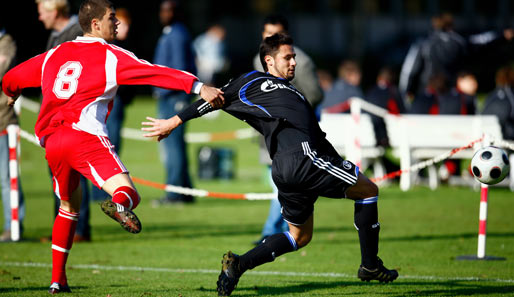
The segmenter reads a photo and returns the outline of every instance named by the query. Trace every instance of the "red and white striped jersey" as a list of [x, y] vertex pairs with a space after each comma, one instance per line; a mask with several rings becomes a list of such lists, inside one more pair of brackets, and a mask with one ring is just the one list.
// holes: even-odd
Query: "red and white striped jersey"
[[22, 89], [29, 87], [41, 87], [43, 96], [42, 104], [35, 127], [35, 133], [43, 147], [45, 136], [50, 134], [61, 125], [66, 125], [94, 135], [107, 136], [106, 123], [109, 112], [112, 107], [112, 101], [119, 85], [147, 85], [176, 90], [180, 90], [190, 93], [194, 86], [198, 89], [197, 77], [189, 73], [150, 63], [136, 57], [133, 53], [111, 44], [100, 38], [84, 37], [79, 37], [72, 41], [64, 43], [44, 53], [30, 59], [10, 70], [3, 78], [2, 87], [7, 95], [13, 97], [20, 94]]

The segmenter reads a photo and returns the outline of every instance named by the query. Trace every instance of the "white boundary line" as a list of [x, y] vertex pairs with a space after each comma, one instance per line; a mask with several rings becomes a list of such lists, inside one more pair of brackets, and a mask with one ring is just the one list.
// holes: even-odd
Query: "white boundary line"
[[[126, 266], [110, 266], [91, 264], [78, 264], [74, 265], [69, 265], [69, 268], [80, 269], [131, 271], [144, 271], [178, 273], [192, 273], [196, 274], [200, 273], [205, 274], [218, 274], [220, 270], [204, 269], [190, 269], [168, 268], [148, 267]], [[352, 274], [328, 272], [324, 273], [295, 272], [265, 271], [249, 271], [244, 274], [267, 276], [271, 275], [276, 276], [305, 277], [345, 278], [353, 278], [357, 276]], [[472, 281], [485, 282], [508, 283], [514, 283], [514, 279], [481, 278], [477, 277], [450, 277], [428, 276], [404, 275], [399, 275], [399, 279], [425, 280], [434, 281]], [[0, 266], [21, 267], [29, 267], [50, 268], [53, 266], [47, 263], [27, 262], [0, 262]]]

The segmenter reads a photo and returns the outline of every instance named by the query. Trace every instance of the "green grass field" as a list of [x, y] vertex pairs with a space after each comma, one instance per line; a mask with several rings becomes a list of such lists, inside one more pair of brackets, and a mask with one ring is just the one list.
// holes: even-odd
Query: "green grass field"
[[[396, 184], [382, 189], [379, 203], [381, 230], [380, 255], [387, 267], [399, 269], [400, 278], [392, 284], [362, 283], [356, 277], [360, 256], [357, 233], [353, 226], [353, 202], [346, 200], [319, 199], [316, 205], [314, 238], [310, 245], [298, 252], [285, 255], [244, 275], [232, 296], [514, 296], [514, 222], [512, 215], [514, 194], [506, 189], [492, 187], [489, 193], [487, 255], [506, 257], [506, 261], [459, 261], [455, 257], [476, 254], [480, 193], [469, 188], [440, 187], [436, 192], [420, 186], [408, 192], [401, 192]], [[92, 243], [75, 243], [69, 258], [68, 279], [74, 296], [215, 296], [221, 257], [228, 249], [240, 254], [251, 248], [251, 242], [258, 238], [268, 210], [269, 201], [238, 201], [200, 197], [193, 205], [152, 208], [151, 201], [162, 196], [162, 191], [138, 185], [143, 201], [136, 211], [143, 224], [143, 231], [137, 235], [127, 233], [103, 214], [96, 202], [91, 205]], [[46, 296], [51, 276], [51, 243], [39, 243], [39, 238], [51, 234], [53, 206], [50, 181], [43, 150], [22, 139], [21, 174], [27, 209], [24, 238], [20, 243], [0, 243], [0, 296]], [[268, 193], [270, 189], [265, 178], [265, 169], [258, 161], [258, 145], [255, 139], [211, 143], [207, 145], [233, 148], [236, 152], [236, 179], [228, 181], [198, 181], [196, 155], [201, 143], [189, 146], [192, 174], [196, 188], [213, 191], [237, 193], [256, 192]], [[133, 176], [159, 182], [164, 180], [163, 168], [159, 161], [157, 143], [126, 140], [120, 156]], [[224, 114], [215, 119], [199, 119], [189, 123], [188, 132], [229, 131], [246, 125]], [[137, 129], [146, 115], [155, 115], [154, 100], [140, 98], [129, 107], [126, 126]], [[25, 109], [22, 114], [22, 129], [32, 132], [35, 115]]]

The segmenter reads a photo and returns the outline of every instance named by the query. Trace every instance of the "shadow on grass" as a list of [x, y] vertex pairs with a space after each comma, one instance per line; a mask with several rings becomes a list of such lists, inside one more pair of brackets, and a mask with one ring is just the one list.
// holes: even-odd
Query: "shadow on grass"
[[[479, 283], [456, 281], [445, 281], [425, 282], [411, 281], [405, 282], [401, 280], [391, 284], [380, 284], [375, 282], [366, 283], [359, 281], [308, 282], [277, 287], [271, 286], [260, 286], [236, 288], [231, 296], [279, 296], [289, 294], [306, 294], [314, 296], [339, 296], [366, 295], [366, 292], [371, 290], [373, 295], [394, 296], [457, 296], [488, 295], [495, 296], [514, 292], [514, 285], [509, 285], [505, 286], [504, 284], [490, 285]], [[211, 292], [215, 293], [216, 289], [211, 289], [199, 288], [198, 291]], [[332, 291], [337, 288], [337, 292]]]
[[[173, 224], [174, 223], [144, 225], [143, 221], [143, 228], [141, 234], [145, 239], [158, 240], [166, 240], [170, 238], [192, 238], [196, 239], [204, 237], [216, 237], [223, 238], [250, 235], [255, 236], [256, 239], [261, 235], [262, 225], [241, 223], [237, 224], [200, 224], [196, 223], [192, 224], [183, 223]], [[100, 227], [96, 227], [94, 231], [95, 237], [94, 241], [109, 241], [118, 236], [125, 236], [124, 231], [114, 223], [112, 225]], [[322, 227], [314, 229], [315, 234], [319, 234], [337, 232], [356, 232], [353, 227]]]
[[[11, 287], [1, 287], [0, 290], [0, 294], [5, 293], [12, 293], [11, 297], [12, 296], [18, 295], [14, 293], [27, 293], [28, 291], [32, 292], [36, 292], [40, 294], [47, 294], [50, 285], [49, 285], [44, 287], [42, 286], [35, 286], [21, 287], [23, 288], [13, 286]], [[72, 287], [71, 288], [73, 294], [73, 290], [86, 289], [87, 291], [88, 286], [74, 286]]]

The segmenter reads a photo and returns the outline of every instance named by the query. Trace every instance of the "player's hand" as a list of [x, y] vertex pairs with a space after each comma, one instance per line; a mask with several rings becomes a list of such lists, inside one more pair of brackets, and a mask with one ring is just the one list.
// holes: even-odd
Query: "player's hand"
[[200, 90], [200, 96], [212, 106], [213, 108], [218, 109], [222, 107], [224, 103], [225, 100], [223, 96], [224, 92], [217, 88], [211, 87], [204, 84]]
[[150, 122], [142, 122], [142, 126], [150, 126], [141, 128], [142, 131], [146, 131], [150, 132], [142, 135], [145, 137], [158, 137], [157, 140], [160, 141], [165, 138], [176, 128], [182, 124], [182, 120], [177, 116], [175, 116], [169, 119], [157, 119], [150, 117], [145, 117]]
[[19, 96], [20, 95], [13, 97], [8, 97], [7, 105], [12, 107], [12, 105], [13, 107], [15, 103]]

